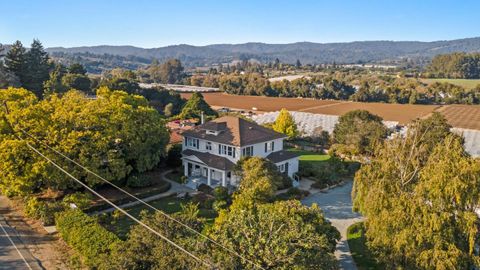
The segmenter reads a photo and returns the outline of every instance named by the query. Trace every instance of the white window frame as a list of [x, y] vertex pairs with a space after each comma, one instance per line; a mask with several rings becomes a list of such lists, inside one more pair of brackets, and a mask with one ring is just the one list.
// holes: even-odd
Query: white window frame
[[205, 148], [206, 146], [206, 150], [207, 150], [211, 151], [212, 149], [212, 143], [209, 141], [207, 141], [206, 144]]
[[253, 146], [246, 146], [248, 147], [244, 147], [242, 150], [242, 156], [253, 156]]

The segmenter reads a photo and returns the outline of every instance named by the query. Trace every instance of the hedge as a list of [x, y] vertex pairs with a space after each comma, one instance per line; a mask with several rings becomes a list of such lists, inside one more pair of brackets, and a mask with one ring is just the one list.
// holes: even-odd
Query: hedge
[[89, 216], [80, 210], [76, 209], [61, 212], [56, 215], [56, 226], [59, 233], [66, 243], [81, 255], [83, 262], [90, 267], [95, 267], [99, 265], [111, 251], [113, 247], [121, 241], [116, 235], [99, 225], [95, 218]]

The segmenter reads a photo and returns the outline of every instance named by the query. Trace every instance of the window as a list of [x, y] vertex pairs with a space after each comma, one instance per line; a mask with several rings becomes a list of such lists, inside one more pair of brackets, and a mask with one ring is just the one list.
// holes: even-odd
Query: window
[[285, 172], [285, 163], [284, 163], [282, 164], [281, 164], [277, 166], [279, 171], [281, 172]]
[[212, 150], [212, 146], [211, 142], [206, 142], [206, 150]]
[[222, 155], [227, 155], [232, 157], [235, 158], [236, 154], [235, 148], [230, 146], [224, 145], [219, 145], [219, 154]]
[[242, 150], [242, 156], [253, 156], [253, 146], [246, 146], [248, 147], [244, 147]]
[[189, 147], [191, 147], [199, 149], [199, 139], [186, 137], [185, 141], [185, 145]]
[[266, 142], [265, 145], [265, 152], [269, 152], [274, 151], [274, 141], [270, 141], [272, 142]]

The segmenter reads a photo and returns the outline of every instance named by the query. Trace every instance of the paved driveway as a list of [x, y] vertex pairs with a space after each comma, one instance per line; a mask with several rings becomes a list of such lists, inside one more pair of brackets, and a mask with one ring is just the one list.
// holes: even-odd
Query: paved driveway
[[337, 245], [335, 254], [339, 262], [341, 269], [349, 270], [352, 269], [357, 269], [355, 264], [351, 256], [346, 237], [347, 228], [352, 224], [361, 220], [363, 220], [359, 214], [352, 212], [352, 205], [351, 194], [353, 181], [349, 181], [345, 185], [331, 189], [326, 193], [316, 193], [309, 196], [302, 200], [302, 203], [309, 206], [315, 203], [322, 209], [326, 217], [340, 232], [342, 237]]

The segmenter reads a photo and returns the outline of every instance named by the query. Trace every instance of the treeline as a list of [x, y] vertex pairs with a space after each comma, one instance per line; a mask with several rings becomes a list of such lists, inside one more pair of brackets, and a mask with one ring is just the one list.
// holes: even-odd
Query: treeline
[[480, 79], [480, 53], [472, 53], [456, 52], [458, 53], [447, 54], [443, 54], [435, 56], [427, 67], [427, 72], [425, 75], [426, 77], [437, 78], [471, 79]]
[[216, 75], [211, 74], [204, 76], [191, 76], [190, 84], [211, 87], [219, 87], [221, 91], [231, 94], [242, 95], [251, 95], [281, 97], [297, 97], [323, 99], [348, 100], [362, 102], [376, 102], [410, 104], [480, 104], [480, 85], [470, 91], [460, 86], [448, 83], [437, 83], [426, 85], [416, 79], [381, 76], [372, 77], [360, 75], [351, 77], [347, 75], [339, 75], [338, 72], [322, 76], [305, 77], [290, 81], [286, 80], [271, 82], [259, 73]]

